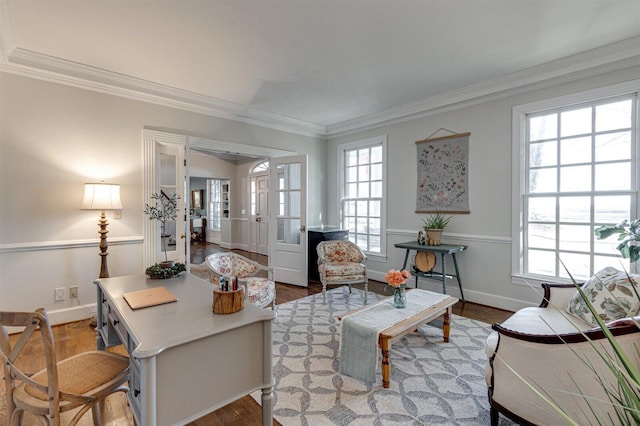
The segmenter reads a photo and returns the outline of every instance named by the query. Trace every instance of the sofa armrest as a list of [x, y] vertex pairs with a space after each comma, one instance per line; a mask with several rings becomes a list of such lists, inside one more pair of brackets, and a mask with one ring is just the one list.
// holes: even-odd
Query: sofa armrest
[[567, 305], [577, 290], [574, 284], [544, 283], [542, 285], [544, 291], [544, 295], [539, 307], [544, 308], [548, 307], [550, 304], [560, 309], [564, 309]]

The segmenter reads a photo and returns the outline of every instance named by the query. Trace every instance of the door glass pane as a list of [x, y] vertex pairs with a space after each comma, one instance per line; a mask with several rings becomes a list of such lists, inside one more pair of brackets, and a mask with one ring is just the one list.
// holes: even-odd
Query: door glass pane
[[289, 182], [288, 189], [301, 189], [301, 163], [290, 163], [289, 166]]
[[289, 203], [290, 201], [289, 210], [289, 215], [292, 216], [296, 217], [300, 217], [300, 191], [291, 191], [289, 194]]
[[285, 199], [285, 193], [281, 191], [278, 192], [279, 202], [279, 210], [278, 215], [282, 216], [286, 215], [285, 206], [286, 206]]

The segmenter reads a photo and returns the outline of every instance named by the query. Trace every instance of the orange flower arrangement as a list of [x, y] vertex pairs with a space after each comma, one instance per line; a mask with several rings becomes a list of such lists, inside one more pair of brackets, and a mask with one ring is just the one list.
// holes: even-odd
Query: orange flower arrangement
[[385, 276], [385, 280], [391, 287], [398, 288], [405, 285], [406, 281], [412, 275], [406, 270], [398, 270], [390, 269]]

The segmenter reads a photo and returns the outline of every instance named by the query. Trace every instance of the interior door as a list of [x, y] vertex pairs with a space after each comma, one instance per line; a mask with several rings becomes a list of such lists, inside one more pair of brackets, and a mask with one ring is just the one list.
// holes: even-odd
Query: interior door
[[250, 177], [250, 203], [251, 207], [250, 212], [250, 235], [249, 250], [264, 255], [268, 255], [269, 215], [269, 173], [262, 175], [254, 175]]
[[166, 222], [163, 230], [159, 222], [156, 230], [158, 234], [155, 257], [157, 261], [165, 261], [165, 252], [167, 260], [175, 260], [182, 263], [186, 263], [186, 246], [185, 239], [186, 235], [185, 214], [185, 181], [184, 158], [184, 146], [176, 144], [168, 144], [158, 143], [156, 151], [156, 159], [158, 166], [157, 192], [161, 195], [162, 199], [167, 200], [174, 194], [178, 194], [177, 207], [178, 212], [176, 220]]
[[307, 196], [307, 155], [298, 156], [274, 158], [270, 159], [270, 210], [271, 214], [269, 232], [270, 237], [269, 252], [270, 265], [274, 268], [276, 281], [307, 287], [307, 241], [306, 234], [307, 212], [306, 204]]

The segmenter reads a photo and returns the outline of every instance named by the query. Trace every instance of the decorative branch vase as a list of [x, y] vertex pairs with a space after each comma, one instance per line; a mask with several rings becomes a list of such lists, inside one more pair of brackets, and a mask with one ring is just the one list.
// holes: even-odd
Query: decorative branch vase
[[397, 288], [394, 288], [393, 293], [393, 299], [394, 297], [393, 303], [395, 308], [402, 309], [406, 307], [406, 289], [404, 285], [401, 286]]

